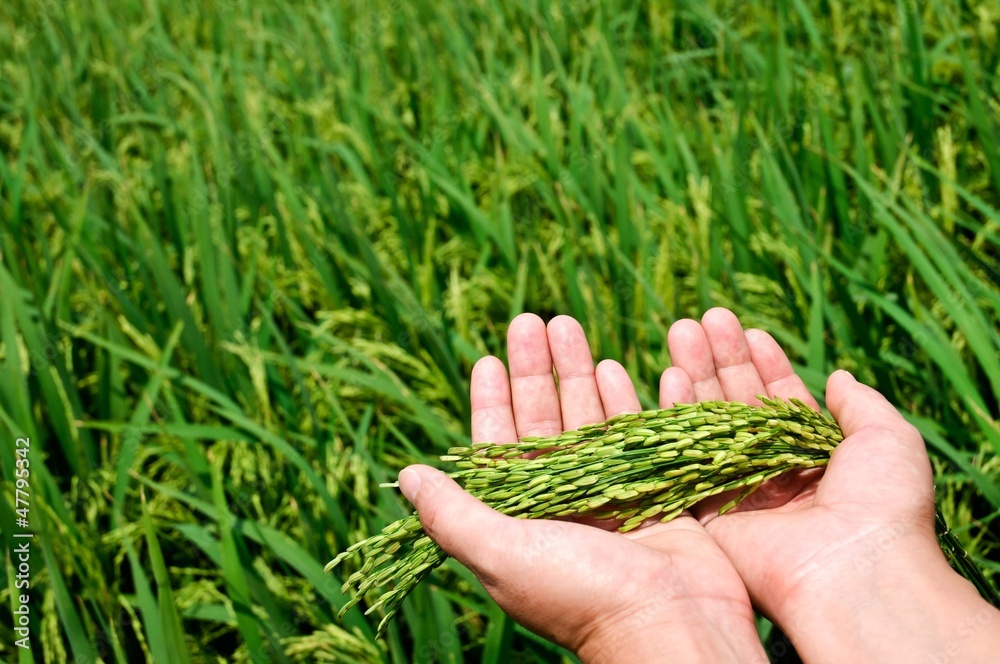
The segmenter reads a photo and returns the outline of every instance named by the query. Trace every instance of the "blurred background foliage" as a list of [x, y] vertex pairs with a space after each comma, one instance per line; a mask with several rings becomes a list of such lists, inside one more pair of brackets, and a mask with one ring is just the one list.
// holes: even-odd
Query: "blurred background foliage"
[[[997, 570], [1000, 451], [1000, 126], [1000, 7], [995, 2], [932, 0], [650, 3], [614, 0], [415, 2], [6, 0], [0, 17], [0, 531], [13, 531], [13, 438], [31, 437], [34, 656], [14, 649], [10, 558], [0, 582], [0, 659], [28, 661], [550, 661], [571, 656], [507, 621], [464, 567], [450, 562], [412, 596], [385, 643], [373, 641], [375, 618], [355, 610], [339, 622], [340, 580], [321, 569], [336, 552], [407, 511], [396, 492], [376, 488], [409, 461], [429, 460], [468, 435], [468, 375], [477, 357], [502, 353], [507, 321], [522, 310], [579, 317], [598, 356], [622, 360], [652, 405], [670, 322], [720, 304], [779, 338], [818, 397], [828, 372], [842, 366], [882, 391], [918, 425], [933, 451], [943, 511], [987, 574]], [[776, 660], [787, 650], [762, 619], [761, 631]]]

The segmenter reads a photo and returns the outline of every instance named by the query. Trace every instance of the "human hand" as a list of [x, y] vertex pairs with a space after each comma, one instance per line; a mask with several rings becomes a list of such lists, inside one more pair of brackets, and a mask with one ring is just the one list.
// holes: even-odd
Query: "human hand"
[[[756, 606], [784, 629], [805, 661], [918, 661], [980, 661], [977, 656], [995, 656], [1000, 620], [1000, 614], [980, 598], [972, 586], [950, 569], [936, 541], [932, 469], [921, 437], [879, 393], [859, 383], [846, 372], [835, 372], [827, 383], [827, 404], [846, 435], [825, 470], [789, 473], [767, 483], [732, 512], [718, 517], [718, 508], [729, 496], [717, 497], [692, 510], [737, 568]], [[691, 320], [677, 321], [667, 335], [673, 367], [665, 371], [660, 385], [679, 401], [722, 399], [758, 404], [755, 394], [798, 399], [818, 407], [773, 337], [759, 330], [743, 330], [736, 316], [722, 308], [707, 311], [700, 324]]]
[[[471, 497], [444, 474], [425, 466], [411, 466], [400, 473], [400, 488], [417, 509], [424, 529], [442, 548], [472, 570], [501, 607], [522, 625], [576, 652], [583, 661], [686, 661], [725, 662], [766, 661], [755, 629], [750, 601], [738, 574], [717, 545], [694, 518], [685, 515], [669, 523], [655, 523], [624, 534], [569, 521], [521, 520], [504, 516]], [[618, 363], [605, 360], [595, 368], [583, 330], [574, 319], [560, 315], [546, 326], [536, 315], [524, 314], [512, 321], [508, 331], [509, 374], [497, 357], [482, 358], [472, 371], [472, 440], [512, 444], [520, 437], [553, 435], [624, 412], [640, 411], [640, 404], [628, 375]], [[668, 389], [660, 397], [664, 406], [676, 395]], [[553, 365], [559, 378], [558, 389], [553, 376]]]

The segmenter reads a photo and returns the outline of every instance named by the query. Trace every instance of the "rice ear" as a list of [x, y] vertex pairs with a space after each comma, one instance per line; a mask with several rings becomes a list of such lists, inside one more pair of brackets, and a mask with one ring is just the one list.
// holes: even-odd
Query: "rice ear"
[[[787, 401], [760, 397], [761, 407], [722, 401], [709, 401], [621, 415], [554, 436], [525, 438], [512, 445], [484, 443], [452, 448], [441, 459], [458, 468], [449, 475], [470, 493], [498, 511], [519, 518], [545, 519], [560, 515], [620, 520], [619, 531], [627, 532], [653, 516], [668, 521], [708, 497], [739, 489], [740, 493], [720, 509], [720, 514], [736, 507], [766, 481], [792, 469], [824, 466], [844, 435], [835, 421], [797, 400]], [[408, 593], [448, 557], [423, 531], [416, 513], [386, 526], [381, 533], [351, 546], [327, 565], [328, 570], [363, 552], [364, 563], [345, 582], [343, 591], [352, 590], [356, 596], [342, 609], [341, 614], [361, 600], [374, 587], [392, 586], [370, 605], [366, 613], [384, 609], [379, 634], [397, 612]], [[962, 556], [957, 569], [968, 577], [979, 572], [945, 529], [941, 537], [952, 557]], [[985, 596], [992, 589], [981, 575], [970, 579]]]

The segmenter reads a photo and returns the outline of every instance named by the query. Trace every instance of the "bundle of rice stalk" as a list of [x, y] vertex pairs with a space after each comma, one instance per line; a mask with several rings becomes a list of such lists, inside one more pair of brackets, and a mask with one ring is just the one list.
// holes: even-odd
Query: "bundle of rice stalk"
[[[761, 397], [762, 406], [757, 407], [735, 402], [711, 401], [616, 416], [603, 423], [593, 424], [555, 436], [522, 438], [517, 444], [480, 443], [451, 449], [441, 460], [453, 462], [457, 470], [449, 474], [469, 493], [504, 514], [520, 518], [586, 517], [617, 520], [623, 533], [652, 518], [668, 521], [709, 496], [740, 489], [739, 494], [720, 509], [721, 514], [737, 506], [765, 481], [790, 470], [824, 466], [844, 435], [835, 421], [794, 399], [789, 402]], [[354, 596], [340, 611], [341, 616], [376, 587], [392, 586], [367, 608], [366, 614], [382, 609], [385, 613], [377, 631], [381, 634], [409, 592], [448, 557], [423, 531], [415, 513], [385, 527], [381, 533], [351, 546], [326, 566], [326, 571], [363, 551], [365, 560], [343, 585], [343, 591], [353, 590]], [[938, 531], [942, 546], [956, 569], [974, 583], [986, 599], [1000, 607], [1000, 600], [938, 515]]]

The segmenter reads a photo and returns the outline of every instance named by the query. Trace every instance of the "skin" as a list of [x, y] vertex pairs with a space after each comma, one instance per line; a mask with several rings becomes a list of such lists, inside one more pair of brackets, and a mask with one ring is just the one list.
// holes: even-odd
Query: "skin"
[[[425, 530], [439, 545], [471, 569], [502, 608], [524, 626], [576, 652], [583, 661], [768, 662], [754, 630], [751, 602], [784, 629], [805, 661], [989, 661], [1000, 646], [1000, 616], [945, 562], [934, 537], [932, 474], [922, 439], [882, 396], [839, 371], [828, 382], [827, 403], [847, 435], [826, 470], [785, 475], [765, 485], [734, 512], [717, 517], [724, 495], [667, 524], [656, 522], [624, 535], [583, 523], [519, 520], [503, 516], [468, 495], [445, 475], [426, 466], [410, 466], [399, 475], [401, 489], [418, 511]], [[496, 357], [482, 358], [471, 375], [473, 441], [512, 442], [523, 436], [546, 436], [641, 408], [632, 383], [621, 365], [606, 359], [595, 368], [583, 330], [574, 319], [561, 315], [546, 325], [536, 316], [524, 313], [511, 323], [508, 333], [509, 372]], [[755, 394], [797, 398], [817, 407], [776, 342], [763, 331], [743, 330], [736, 316], [724, 309], [712, 309], [700, 321], [679, 320], [667, 335], [673, 365], [661, 377], [660, 407], [712, 398], [756, 403]]]
[[[934, 530], [933, 474], [922, 437], [879, 392], [858, 383], [847, 371], [833, 373], [827, 383], [827, 405], [846, 435], [825, 471], [812, 471], [779, 477], [730, 514], [717, 516], [717, 503], [704, 504], [694, 512], [740, 573], [755, 605], [784, 629], [805, 661], [918, 662], [994, 662], [1000, 642], [1000, 613], [979, 597], [973, 586], [949, 568], [937, 542]], [[683, 385], [696, 400], [723, 398], [757, 404], [754, 394], [798, 398], [818, 408], [775, 340], [761, 330], [743, 330], [736, 316], [726, 309], [712, 309], [699, 322], [681, 320], [670, 329], [668, 340], [674, 363], [672, 385]]]

